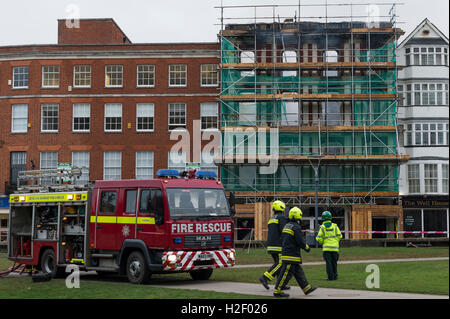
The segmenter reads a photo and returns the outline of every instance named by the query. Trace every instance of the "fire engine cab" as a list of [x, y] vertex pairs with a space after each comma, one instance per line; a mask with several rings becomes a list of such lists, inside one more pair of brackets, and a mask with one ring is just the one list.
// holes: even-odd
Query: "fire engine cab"
[[202, 171], [184, 172], [181, 176], [177, 170], [159, 169], [156, 179], [140, 180], [97, 181], [92, 185], [79, 185], [77, 179], [81, 174], [81, 168], [65, 168], [53, 170], [25, 171], [19, 174], [18, 191], [10, 196], [10, 214], [8, 246], [8, 259], [39, 269], [54, 276], [64, 274], [66, 265], [75, 264], [87, 271], [94, 270], [98, 273], [114, 272], [127, 276], [130, 282], [139, 284], [147, 281], [153, 273], [178, 272], [189, 272], [193, 280], [207, 280], [211, 275], [214, 268], [232, 267], [235, 263], [235, 251], [233, 247], [234, 226], [231, 217], [231, 210], [224, 189], [214, 172]]

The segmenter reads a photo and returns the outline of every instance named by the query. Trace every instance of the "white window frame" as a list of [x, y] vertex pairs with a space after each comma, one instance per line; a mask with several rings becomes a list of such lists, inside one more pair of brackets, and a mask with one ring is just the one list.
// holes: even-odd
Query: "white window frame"
[[[139, 64], [141, 65], [137, 65], [136, 71], [137, 69], [137, 74], [136, 83], [138, 88], [151, 88], [155, 87], [155, 65], [151, 64]], [[139, 84], [139, 80], [140, 80], [139, 76], [142, 72], [143, 73], [147, 75], [150, 75], [150, 77], [145, 77], [145, 80], [151, 80], [149, 81], [153, 83], [147, 84]], [[149, 70], [140, 70], [141, 67], [148, 67], [151, 69]]]
[[[73, 87], [76, 88], [91, 88], [92, 82], [92, 69], [91, 65], [74, 65], [73, 70]], [[87, 81], [87, 78], [89, 82], [88, 86], [87, 84], [81, 85], [83, 84], [77, 84], [77, 82]], [[77, 79], [77, 75], [83, 75], [86, 76], [82, 79]], [[83, 68], [83, 70], [77, 70], [77, 68]]]
[[[122, 88], [123, 86], [123, 65], [115, 64], [111, 65], [105, 65], [105, 88]], [[115, 75], [120, 74], [120, 84], [108, 84], [108, 74], [110, 75], [109, 79], [109, 83], [111, 83], [113, 79], [118, 82], [119, 77], [117, 77], [117, 78], [112, 75]]]
[[441, 167], [441, 192], [445, 194], [448, 194], [449, 192], [449, 164], [442, 164]]
[[[11, 108], [11, 132], [14, 133], [27, 133], [28, 129], [28, 104], [13, 104]], [[20, 125], [15, 124], [15, 120], [16, 121], [25, 120], [25, 123]], [[19, 126], [19, 128], [16, 127]]]
[[[59, 104], [51, 103], [43, 103], [45, 104], [41, 104], [41, 132], [46, 133], [57, 133], [59, 130]], [[56, 114], [57, 122], [57, 129], [44, 129], [44, 108], [48, 108], [46, 107], [56, 107], [57, 116]], [[55, 117], [46, 117], [49, 119]]]
[[[439, 192], [439, 183], [438, 164], [436, 163], [424, 163], [424, 193], [428, 194], [430, 193], [434, 194]], [[436, 169], [428, 170], [427, 170], [427, 166], [432, 166]], [[433, 174], [426, 174], [428, 173], [432, 172], [431, 173]], [[426, 176], [429, 175], [431, 176]]]
[[[106, 180], [120, 180], [122, 175], [122, 152], [120, 151], [105, 151], [104, 153], [103, 168], [104, 166], [103, 173], [103, 179]], [[119, 174], [111, 174], [107, 175], [107, 170], [119, 170]], [[116, 177], [114, 178], [106, 178], [109, 176]], [[112, 157], [110, 158], [106, 158], [110, 156]], [[111, 162], [107, 163], [107, 160]]]
[[[416, 194], [421, 193], [421, 180], [420, 176], [421, 166], [420, 164], [408, 164], [406, 169], [407, 173], [408, 191], [409, 194]], [[415, 190], [411, 188], [413, 187], [418, 187], [417, 191], [413, 191]], [[413, 181], [418, 183], [418, 185], [412, 185]], [[412, 176], [413, 173], [416, 176]]]
[[177, 153], [176, 153], [172, 151], [168, 151], [168, 169], [176, 169], [179, 171], [184, 171], [186, 167], [186, 152], [184, 151], [177, 151]]
[[[177, 130], [181, 129], [185, 130], [187, 127], [187, 110], [186, 103], [180, 103], [177, 102], [173, 103], [169, 103], [168, 108], [168, 125], [169, 131]], [[178, 117], [181, 118], [181, 115], [176, 115], [171, 116], [171, 107], [174, 106], [184, 106], [184, 124], [179, 124], [175, 123], [173, 124], [171, 123], [171, 119], [174, 119]], [[177, 112], [179, 111], [174, 111]]]
[[[27, 66], [15, 66], [12, 71], [13, 75], [12, 86], [13, 89], [28, 89], [29, 87], [29, 67]], [[20, 79], [20, 80], [15, 78], [18, 76], [25, 76], [26, 73], [26, 80]], [[17, 85], [16, 87], [16, 81], [17, 79], [17, 84], [21, 84], [21, 83], [26, 81], [26, 85]], [[26, 70], [26, 72], [17, 72], [17, 74], [16, 74], [15, 70], [22, 71]]]
[[[154, 132], [155, 124], [154, 107], [154, 103], [137, 103], [136, 106], [136, 131], [139, 132]], [[152, 128], [150, 129], [139, 129], [139, 118], [147, 118], [145, 117], [151, 118]], [[144, 106], [150, 108], [147, 110], [143, 110]], [[141, 115], [151, 115], [149, 116], [139, 116]], [[148, 114], [143, 114], [146, 113]]]
[[[43, 65], [41, 69], [42, 77], [42, 83], [41, 81], [42, 88], [59, 88], [60, 86], [60, 66], [58, 65]], [[57, 84], [50, 84], [54, 81], [57, 81]]]
[[[120, 103], [107, 103], [105, 104], [104, 115], [104, 132], [122, 132], [122, 127], [123, 127], [122, 123], [123, 119], [123, 115], [122, 104]], [[112, 118], [118, 118], [120, 117], [120, 129], [107, 129], [107, 119]], [[108, 115], [119, 115], [120, 112], [120, 116], [107, 116]], [[111, 111], [113, 113], [117, 112], [117, 114], [110, 114]], [[112, 126], [112, 123], [108, 124]]]
[[[187, 65], [185, 64], [170, 64], [169, 66], [169, 70], [168, 83], [169, 87], [186, 87], [187, 85]], [[180, 83], [176, 83], [178, 79], [177, 80], [176, 74], [178, 73], [182, 73], [179, 75], [183, 75], [184, 72], [184, 77], [180, 77]], [[177, 70], [177, 67], [182, 67], [185, 69], [183, 70]], [[171, 84], [172, 80], [174, 80], [175, 84]], [[176, 68], [173, 71], [172, 68]]]
[[[90, 108], [90, 104], [88, 103], [74, 103], [73, 106], [72, 126], [72, 131], [75, 132], [90, 132], [91, 124]], [[76, 129], [75, 126], [75, 118], [88, 118], [89, 122], [89, 124], [88, 122], [89, 128], [87, 129]], [[87, 116], [75, 116], [76, 112], [85, 113], [84, 115], [89, 115]], [[82, 110], [77, 110], [75, 109], [79, 107], [82, 107], [86, 110], [80, 111]]]
[[[88, 151], [73, 151], [72, 154], [72, 166], [81, 168], [82, 174], [79, 179], [76, 179], [76, 183], [85, 184], [90, 181], [89, 180], [89, 176], [90, 158], [90, 152]], [[82, 163], [82, 165], [79, 164]]]
[[[154, 152], [152, 151], [136, 151], [136, 171], [135, 173], [136, 179], [153, 179], [154, 173]], [[151, 173], [149, 174], [145, 174], [139, 173], [143, 171], [148, 171]]]
[[[219, 78], [219, 73], [217, 68], [217, 64], [201, 64], [200, 69], [200, 83], [201, 87], [216, 87], [218, 86]], [[212, 71], [208, 68], [212, 67], [214, 71]], [[216, 75], [215, 77], [210, 74], [215, 73]], [[204, 78], [206, 81], [206, 83], [203, 83]], [[206, 70], [203, 70], [205, 66]], [[211, 81], [212, 83], [207, 83]]]
[[[40, 169], [56, 169], [58, 164], [58, 152], [54, 151], [41, 151], [40, 154]], [[43, 163], [48, 164], [49, 161], [52, 164], [53, 164], [54, 161], [54, 165], [44, 165], [45, 164]], [[54, 156], [56, 158], [48, 158]]]
[[[205, 103], [200, 103], [200, 119], [201, 131], [212, 130], [216, 131], [217, 129], [218, 131], [218, 103], [214, 102], [203, 102]], [[216, 127], [210, 128], [203, 128], [203, 118], [213, 118], [211, 117], [216, 117], [215, 124]], [[214, 108], [214, 112], [212, 112], [213, 107]], [[208, 110], [209, 107], [212, 110]]]

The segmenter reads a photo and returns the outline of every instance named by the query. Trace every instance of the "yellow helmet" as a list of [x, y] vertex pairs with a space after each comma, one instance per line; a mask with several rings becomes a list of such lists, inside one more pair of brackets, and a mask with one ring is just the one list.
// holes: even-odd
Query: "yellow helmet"
[[302, 213], [301, 209], [297, 207], [294, 207], [290, 209], [289, 214], [289, 219], [297, 220], [302, 219]]
[[284, 211], [286, 207], [285, 204], [281, 201], [279, 200], [277, 200], [273, 202], [272, 206], [272, 210], [281, 212], [285, 212]]

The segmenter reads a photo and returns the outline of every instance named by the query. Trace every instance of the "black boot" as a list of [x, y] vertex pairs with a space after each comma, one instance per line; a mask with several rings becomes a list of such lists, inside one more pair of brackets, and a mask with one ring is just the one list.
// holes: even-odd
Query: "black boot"
[[260, 277], [259, 280], [266, 289], [269, 290], [270, 288], [268, 284], [267, 280], [264, 275]]

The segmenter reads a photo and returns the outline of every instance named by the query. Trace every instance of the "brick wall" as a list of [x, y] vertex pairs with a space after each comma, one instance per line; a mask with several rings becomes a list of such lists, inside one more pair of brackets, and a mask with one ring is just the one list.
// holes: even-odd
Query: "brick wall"
[[[58, 162], [72, 162], [72, 151], [85, 150], [90, 152], [90, 180], [103, 179], [103, 152], [109, 150], [122, 150], [122, 178], [135, 178], [135, 151], [140, 150], [154, 150], [154, 174], [158, 168], [167, 168], [167, 152], [176, 141], [171, 141], [168, 129], [168, 104], [172, 102], [186, 102], [187, 120], [187, 128], [192, 135], [192, 121], [200, 118], [200, 102], [216, 102], [219, 87], [201, 87], [200, 82], [200, 64], [219, 64], [218, 44], [212, 43], [205, 44], [123, 45], [84, 45], [0, 47], [0, 127], [0, 192], [4, 191], [5, 182], [10, 179], [10, 151], [27, 151], [27, 169], [31, 169], [30, 159], [39, 169], [40, 151], [58, 151]], [[91, 126], [90, 133], [72, 133], [72, 116], [74, 103], [91, 103]], [[41, 107], [42, 103], [59, 103], [59, 133], [41, 133]], [[104, 133], [104, 107], [105, 103], [122, 103], [122, 133]], [[148, 133], [136, 132], [136, 103], [154, 103], [154, 132]], [[30, 126], [26, 133], [11, 133], [12, 104], [28, 103], [28, 122]], [[69, 86], [73, 86], [73, 66], [91, 64], [92, 88], [73, 88], [69, 91]], [[168, 82], [169, 64], [187, 64], [187, 86], [180, 88], [169, 87]], [[105, 67], [109, 64], [123, 64], [123, 88], [105, 88]], [[137, 88], [137, 64], [151, 64], [155, 66], [155, 86], [151, 88]], [[60, 65], [60, 87], [55, 89], [42, 88], [42, 65]], [[13, 66], [27, 65], [29, 69], [29, 89], [15, 89], [7, 82], [12, 79]], [[153, 53], [147, 57], [144, 51]], [[43, 55], [49, 56], [43, 59]]]

